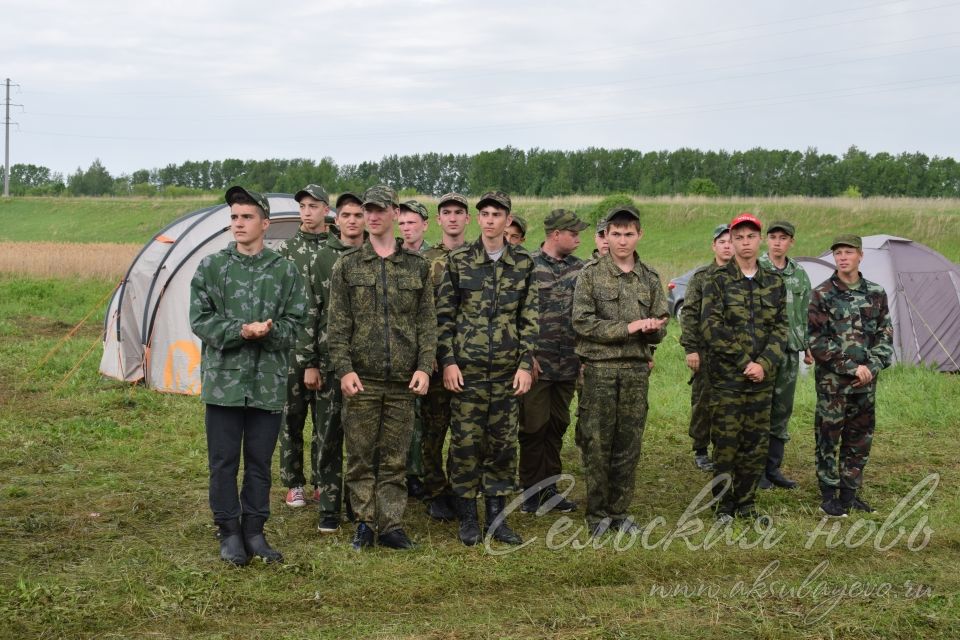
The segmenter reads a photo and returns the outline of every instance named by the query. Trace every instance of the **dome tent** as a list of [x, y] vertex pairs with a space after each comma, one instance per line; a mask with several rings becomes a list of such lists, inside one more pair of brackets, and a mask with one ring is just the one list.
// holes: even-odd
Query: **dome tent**
[[[233, 238], [230, 232], [230, 208], [224, 203], [186, 214], [165, 227], [143, 247], [132, 263], [110, 300], [104, 322], [103, 345], [100, 374], [128, 382], [143, 381], [148, 387], [164, 392], [200, 394], [200, 341], [192, 332], [189, 320], [190, 282], [200, 261], [206, 256], [225, 248]], [[268, 247], [275, 248], [280, 241], [293, 237], [299, 228], [299, 205], [290, 194], [267, 194], [271, 213], [265, 241]]]
[[[895, 362], [929, 366], [944, 372], [957, 372], [960, 368], [960, 268], [932, 249], [918, 242], [890, 235], [874, 235], [862, 237], [864, 255], [860, 270], [864, 277], [881, 285], [886, 290], [894, 336]], [[819, 259], [803, 258], [797, 259], [807, 272], [814, 287], [831, 276], [835, 267], [832, 252], [826, 251]]]

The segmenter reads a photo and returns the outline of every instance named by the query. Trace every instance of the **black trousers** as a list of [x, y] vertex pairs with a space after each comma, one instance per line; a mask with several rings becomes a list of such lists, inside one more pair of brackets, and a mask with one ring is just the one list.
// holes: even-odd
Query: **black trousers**
[[[205, 416], [209, 471], [209, 501], [215, 523], [220, 524], [244, 517], [256, 517], [266, 519], [269, 515], [269, 502], [271, 483], [271, 464], [282, 420], [282, 413], [247, 407], [229, 407], [207, 404]], [[238, 494], [237, 482], [242, 453], [244, 467], [242, 487]]]

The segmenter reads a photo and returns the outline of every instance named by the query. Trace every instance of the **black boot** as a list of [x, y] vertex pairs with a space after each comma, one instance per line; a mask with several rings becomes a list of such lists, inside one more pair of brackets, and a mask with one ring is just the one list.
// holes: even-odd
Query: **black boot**
[[242, 522], [243, 540], [248, 555], [259, 557], [266, 563], [283, 563], [283, 557], [281, 553], [270, 547], [265, 538], [263, 531], [265, 518], [259, 517], [245, 517]]
[[504, 512], [506, 501], [506, 496], [486, 496], [485, 501], [487, 532], [493, 539], [507, 544], [516, 545], [522, 544], [522, 538], [511, 529], [507, 524], [505, 516], [500, 515]]
[[241, 533], [241, 528], [239, 520], [230, 520], [230, 521], [219, 523], [217, 536], [220, 546], [220, 557], [222, 560], [237, 566], [243, 566], [247, 565], [249, 561], [249, 557], [245, 549]]
[[842, 487], [839, 489], [837, 502], [845, 509], [849, 511], [853, 504], [856, 494], [855, 489]]
[[481, 534], [479, 526], [477, 505], [476, 498], [470, 498], [456, 497], [456, 509], [460, 524], [458, 536], [461, 542], [467, 546], [473, 546], [479, 543], [481, 539]]
[[[798, 483], [784, 476], [780, 468], [783, 461], [785, 450], [785, 441], [771, 436], [769, 439], [767, 464], [765, 478], [773, 485], [782, 488], [789, 489], [793, 489], [797, 487]], [[761, 484], [761, 488], [768, 488], [763, 486]]]
[[820, 483], [819, 486], [823, 503], [834, 499], [837, 497], [837, 488], [832, 486]]
[[441, 521], [453, 521], [457, 519], [457, 514], [452, 502], [452, 497], [446, 494], [445, 493], [428, 500], [427, 507], [427, 514], [432, 518]]

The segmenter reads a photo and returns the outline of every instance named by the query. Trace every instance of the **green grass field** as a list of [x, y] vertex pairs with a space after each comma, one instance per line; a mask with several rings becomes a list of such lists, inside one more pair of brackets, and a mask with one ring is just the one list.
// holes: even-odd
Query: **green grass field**
[[[109, 282], [26, 279], [0, 275], [0, 638], [302, 638], [312, 637], [521, 638], [955, 638], [960, 636], [960, 378], [915, 368], [895, 368], [881, 375], [876, 438], [866, 476], [865, 496], [880, 512], [846, 520], [831, 537], [821, 527], [812, 458], [813, 375], [800, 378], [785, 470], [802, 483], [796, 492], [762, 492], [759, 506], [773, 517], [774, 532], [764, 538], [738, 522], [731, 531], [738, 541], [676, 531], [671, 545], [664, 542], [707, 479], [692, 466], [687, 429], [689, 388], [675, 324], [659, 351], [650, 391], [650, 412], [632, 512], [650, 536], [628, 548], [627, 540], [579, 549], [569, 542], [581, 521], [560, 532], [563, 520], [515, 514], [510, 523], [532, 544], [505, 556], [458, 544], [455, 525], [431, 522], [419, 503], [409, 502], [407, 528], [420, 547], [405, 553], [378, 550], [358, 555], [348, 551], [351, 529], [320, 538], [312, 509], [287, 509], [276, 485], [268, 538], [288, 556], [286, 565], [232, 568], [219, 561], [206, 499], [206, 454], [201, 405], [197, 398], [159, 394], [97, 377], [99, 331]], [[799, 253], [817, 253], [837, 228], [908, 235], [928, 243], [955, 261], [960, 258], [959, 204], [886, 201], [861, 211], [843, 201], [750, 203], [656, 201], [642, 204], [646, 231], [641, 253], [668, 278], [707, 258], [709, 232], [715, 222], [742, 208], [760, 211], [766, 221], [785, 214], [799, 224]], [[175, 210], [127, 210], [110, 199], [115, 216], [125, 216], [123, 241], [145, 240]], [[41, 240], [59, 214], [36, 211], [33, 227], [5, 225], [5, 240]], [[90, 214], [69, 219], [76, 239], [108, 240], [89, 227], [109, 226], [97, 209], [103, 201], [88, 200]], [[553, 206], [586, 206], [585, 201], [521, 201], [516, 206], [536, 222]], [[908, 500], [913, 509], [896, 516], [897, 505], [934, 472], [937, 488]], [[565, 467], [578, 481], [583, 477], [570, 430], [565, 451]], [[73, 338], [62, 338], [91, 309], [94, 313]], [[582, 501], [583, 485], [577, 483], [571, 497]], [[177, 201], [180, 213], [196, 207]]]

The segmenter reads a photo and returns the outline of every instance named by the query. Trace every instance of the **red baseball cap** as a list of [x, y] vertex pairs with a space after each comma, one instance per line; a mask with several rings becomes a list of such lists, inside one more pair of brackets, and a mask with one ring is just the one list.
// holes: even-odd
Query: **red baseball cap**
[[762, 225], [759, 219], [752, 214], [745, 212], [743, 212], [734, 217], [729, 226], [730, 230], [732, 230], [739, 225], [744, 224], [750, 224], [756, 226], [757, 230], [762, 230]]

